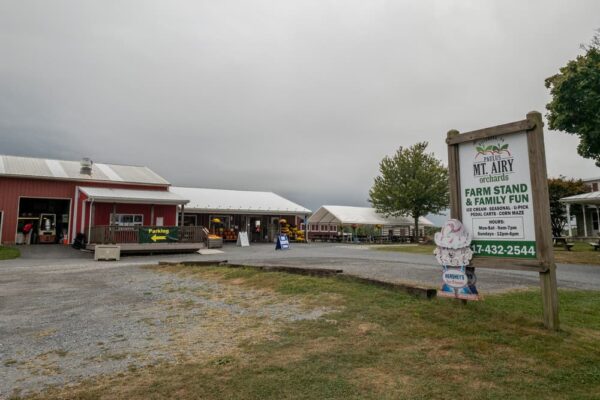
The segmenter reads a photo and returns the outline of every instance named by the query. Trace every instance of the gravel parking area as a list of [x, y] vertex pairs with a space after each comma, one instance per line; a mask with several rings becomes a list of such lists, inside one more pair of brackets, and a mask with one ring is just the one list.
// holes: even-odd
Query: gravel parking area
[[328, 310], [308, 308], [298, 300], [283, 298], [271, 292], [243, 289], [239, 286], [194, 278], [139, 266], [93, 265], [80, 267], [43, 267], [8, 276], [0, 274], [0, 377], [0, 398], [40, 390], [50, 385], [70, 384], [86, 378], [154, 364], [164, 361], [177, 362], [192, 358], [201, 360], [232, 353], [241, 342], [267, 339], [276, 334], [278, 324], [286, 321], [318, 318]]

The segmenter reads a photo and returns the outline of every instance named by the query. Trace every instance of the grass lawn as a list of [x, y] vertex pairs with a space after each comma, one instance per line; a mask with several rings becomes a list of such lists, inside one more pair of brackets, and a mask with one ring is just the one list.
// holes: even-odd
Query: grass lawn
[[10, 247], [0, 246], [0, 260], [4, 260], [17, 258], [20, 256], [20, 252], [18, 248]]
[[79, 387], [54, 389], [35, 398], [122, 399], [174, 398], [183, 399], [447, 399], [458, 398], [481, 399], [596, 399], [600, 397], [600, 292], [560, 291], [562, 332], [544, 331], [541, 322], [540, 291], [523, 291], [500, 295], [488, 295], [485, 301], [464, 305], [447, 299], [419, 300], [407, 295], [341, 278], [317, 278], [244, 269], [190, 268], [193, 278], [216, 278], [220, 282], [273, 291], [283, 295], [302, 299], [313, 306], [320, 303], [337, 310], [317, 320], [289, 322], [272, 338], [243, 345], [242, 351], [216, 358], [180, 364], [162, 364], [149, 368], [131, 368], [118, 375], [85, 382]]
[[594, 251], [588, 243], [584, 242], [576, 242], [571, 250], [572, 251], [566, 251], [562, 246], [555, 246], [554, 251], [555, 259], [557, 263], [565, 263], [588, 264], [600, 265], [600, 251]]
[[[561, 246], [555, 246], [554, 248], [555, 262], [560, 263], [585, 264], [600, 265], [600, 251], [594, 251], [591, 246], [587, 243], [576, 242], [571, 251], [567, 251]], [[433, 254], [433, 250], [435, 249], [435, 245], [383, 245], [379, 246], [371, 246], [375, 249], [381, 251], [392, 251], [423, 254]]]

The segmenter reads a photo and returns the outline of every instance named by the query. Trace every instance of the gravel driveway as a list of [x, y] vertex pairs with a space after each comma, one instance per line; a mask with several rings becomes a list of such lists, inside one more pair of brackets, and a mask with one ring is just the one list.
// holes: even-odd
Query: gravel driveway
[[166, 361], [200, 360], [232, 353], [241, 342], [267, 339], [276, 333], [278, 324], [284, 321], [319, 318], [327, 310], [306, 308], [301, 302], [269, 292], [245, 289], [235, 285], [220, 283], [214, 280], [201, 280], [150, 268], [101, 264], [83, 266], [59, 266], [24, 269], [19, 273], [0, 275], [0, 397], [40, 390], [50, 385], [64, 385], [101, 374], [108, 374]]

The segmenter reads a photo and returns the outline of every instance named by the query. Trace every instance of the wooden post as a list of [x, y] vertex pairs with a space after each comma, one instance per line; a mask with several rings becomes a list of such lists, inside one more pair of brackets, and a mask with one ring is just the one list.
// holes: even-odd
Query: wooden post
[[542, 295], [544, 324], [548, 329], [559, 330], [558, 302], [556, 267], [554, 260], [552, 239], [548, 185], [544, 147], [542, 114], [534, 111], [527, 114], [527, 120], [535, 124], [535, 128], [527, 132], [527, 136], [529, 151], [529, 157], [535, 219], [536, 243], [538, 258], [547, 269], [539, 273]]
[[566, 205], [567, 216], [567, 220], [569, 235], [569, 237], [572, 237], [572, 233], [571, 218], [570, 209], [570, 205], [568, 202]]
[[112, 208], [112, 217], [110, 223], [111, 226], [109, 227], [110, 233], [110, 243], [115, 244], [116, 244], [116, 220], [117, 216], [116, 211], [116, 203], [113, 203]]
[[587, 228], [586, 211], [586, 207], [585, 204], [582, 204], [581, 207], [582, 207], [583, 217], [584, 236], [585, 237], [589, 236], [588, 235]]
[[94, 211], [95, 207], [94, 206], [94, 202], [93, 197], [90, 203], [89, 217], [88, 224], [88, 233], [87, 244], [90, 244], [91, 242], [91, 238], [92, 226], [94, 215]]
[[[461, 198], [460, 195], [460, 171], [458, 150], [458, 146], [454, 145], [448, 147], [448, 161], [449, 183], [450, 214], [451, 218], [455, 219], [462, 220]], [[459, 130], [450, 130], [447, 134], [447, 140], [459, 135]]]

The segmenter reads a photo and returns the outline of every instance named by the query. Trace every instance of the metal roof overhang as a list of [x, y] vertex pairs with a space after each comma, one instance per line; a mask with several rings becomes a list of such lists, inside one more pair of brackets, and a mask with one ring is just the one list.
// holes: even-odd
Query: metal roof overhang
[[91, 201], [103, 203], [125, 203], [144, 204], [167, 205], [183, 205], [188, 203], [189, 201], [171, 192], [167, 191], [141, 190], [120, 189], [88, 187], [79, 187], [79, 190]]
[[600, 192], [592, 192], [563, 198], [559, 200], [561, 203], [568, 204], [575, 204], [596, 205], [600, 205]]
[[270, 215], [277, 216], [281, 215], [298, 216], [303, 216], [308, 214], [307, 212], [290, 210], [278, 210], [256, 209], [244, 209], [222, 208], [195, 208], [185, 207], [185, 213], [200, 213], [204, 214], [208, 213], [215, 214], [224, 214], [247, 215]]

